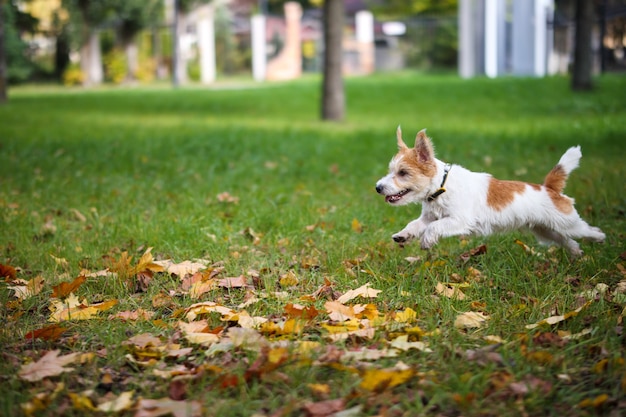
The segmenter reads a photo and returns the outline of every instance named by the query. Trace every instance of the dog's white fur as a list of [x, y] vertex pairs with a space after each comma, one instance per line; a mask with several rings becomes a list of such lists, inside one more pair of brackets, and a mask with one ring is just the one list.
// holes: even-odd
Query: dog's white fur
[[[599, 228], [588, 225], [579, 215], [573, 206], [574, 200], [562, 194], [566, 180], [571, 171], [577, 168], [582, 154], [579, 146], [569, 148], [546, 177], [543, 185], [531, 184], [518, 181], [500, 181], [485, 173], [476, 173], [457, 165], [448, 165], [436, 158], [431, 141], [423, 130], [417, 134], [414, 148], [410, 148], [402, 141], [400, 126], [397, 130], [398, 153], [390, 161], [388, 174], [377, 182], [376, 191], [385, 196], [387, 202], [393, 205], [403, 205], [411, 203], [422, 203], [422, 212], [419, 218], [411, 222], [402, 230], [391, 237], [401, 245], [415, 238], [419, 238], [422, 249], [430, 249], [440, 238], [459, 235], [484, 235], [522, 228], [530, 229], [542, 244], [552, 243], [565, 247], [573, 257], [581, 256], [582, 251], [575, 239], [583, 238], [602, 243], [606, 236]], [[429, 202], [429, 200], [440, 188], [446, 189]], [[444, 184], [445, 170], [449, 172]]]

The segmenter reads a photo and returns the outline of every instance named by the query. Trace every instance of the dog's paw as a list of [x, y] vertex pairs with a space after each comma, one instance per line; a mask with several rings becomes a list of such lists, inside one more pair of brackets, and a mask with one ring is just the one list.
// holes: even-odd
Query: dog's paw
[[393, 235], [392, 238], [395, 242], [401, 245], [403, 245], [413, 239], [414, 236], [410, 234], [400, 232]]

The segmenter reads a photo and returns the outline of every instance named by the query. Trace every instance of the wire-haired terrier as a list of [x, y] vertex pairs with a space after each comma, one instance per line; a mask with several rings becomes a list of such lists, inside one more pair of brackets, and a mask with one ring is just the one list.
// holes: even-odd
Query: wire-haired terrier
[[543, 185], [514, 181], [499, 180], [486, 173], [472, 172], [459, 165], [445, 163], [436, 158], [431, 141], [424, 129], [417, 134], [414, 148], [410, 148], [403, 142], [400, 126], [397, 130], [398, 153], [390, 161], [388, 174], [377, 182], [375, 191], [385, 196], [386, 203], [400, 205], [422, 202], [422, 211], [420, 217], [392, 236], [393, 240], [401, 245], [415, 238], [420, 239], [421, 249], [430, 249], [440, 238], [461, 235], [484, 235], [527, 227], [542, 244], [555, 244], [565, 247], [573, 257], [578, 257], [583, 253], [575, 239], [586, 239], [596, 242], [603, 242], [606, 236], [599, 228], [591, 226], [581, 219], [574, 207], [574, 200], [562, 193], [569, 175], [578, 165], [582, 154], [579, 146], [569, 148], [545, 178]]

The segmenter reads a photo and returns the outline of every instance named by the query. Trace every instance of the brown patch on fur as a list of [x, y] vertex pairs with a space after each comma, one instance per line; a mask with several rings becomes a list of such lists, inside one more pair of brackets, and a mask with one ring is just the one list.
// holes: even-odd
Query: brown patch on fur
[[546, 176], [544, 181], [544, 185], [547, 189], [552, 190], [559, 194], [562, 192], [565, 186], [568, 175], [565, 171], [561, 165], [556, 165]]
[[573, 200], [570, 198], [555, 191], [551, 189], [547, 188], [546, 190], [556, 209], [565, 214], [569, 214], [574, 210], [573, 205]]
[[505, 181], [492, 178], [490, 180], [487, 195], [487, 204], [495, 210], [500, 211], [510, 204], [511, 204], [515, 197], [515, 194], [520, 194], [524, 192], [526, 184], [518, 181]]
[[436, 166], [433, 159], [426, 162], [420, 161], [415, 150], [408, 148], [400, 151], [400, 159], [399, 168], [407, 170], [411, 176], [417, 175], [424, 176], [431, 178], [436, 175]]
[[542, 187], [542, 186], [538, 184], [534, 184], [530, 183], [528, 185], [532, 187], [535, 191], [541, 191]]

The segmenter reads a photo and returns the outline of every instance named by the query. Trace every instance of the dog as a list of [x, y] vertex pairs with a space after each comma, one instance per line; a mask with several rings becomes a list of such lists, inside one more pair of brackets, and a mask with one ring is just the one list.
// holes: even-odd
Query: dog
[[513, 181], [498, 180], [487, 173], [473, 172], [459, 165], [446, 163], [436, 158], [431, 140], [423, 129], [417, 134], [414, 148], [409, 148], [403, 140], [400, 126], [396, 131], [398, 151], [389, 164], [389, 173], [376, 183], [376, 191], [385, 197], [387, 203], [398, 206], [413, 203], [422, 203], [422, 214], [391, 238], [402, 246], [413, 239], [419, 239], [422, 250], [431, 249], [441, 238], [463, 235], [475, 235], [484, 236], [496, 233], [525, 228], [529, 229], [542, 244], [556, 244], [565, 248], [572, 257], [580, 257], [583, 253], [575, 239], [586, 239], [596, 242], [604, 242], [605, 236], [601, 229], [588, 225], [579, 215], [574, 207], [574, 200], [562, 193], [569, 175], [578, 165], [582, 154], [579, 146], [569, 148], [556, 165], [547, 175], [542, 185]]

